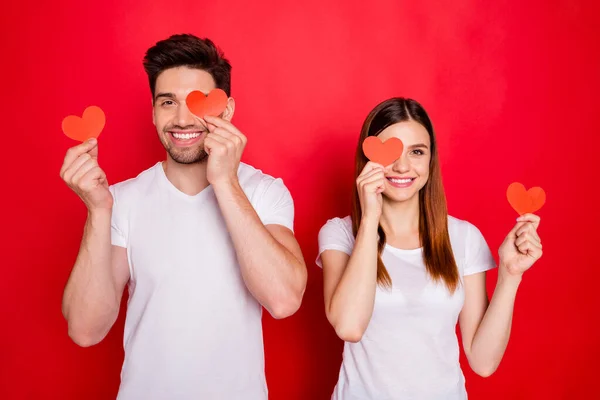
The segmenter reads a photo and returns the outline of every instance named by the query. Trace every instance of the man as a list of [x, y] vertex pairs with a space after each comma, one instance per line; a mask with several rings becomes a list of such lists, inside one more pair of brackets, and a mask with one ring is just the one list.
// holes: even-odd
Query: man
[[[144, 60], [153, 99], [153, 121], [168, 156], [134, 178], [110, 186], [97, 161], [98, 143], [93, 139], [67, 150], [60, 176], [80, 197], [88, 208], [88, 215], [78, 256], [64, 291], [63, 313], [68, 323], [70, 337], [80, 346], [91, 346], [101, 341], [117, 319], [124, 286], [128, 284], [129, 296], [124, 335], [125, 354], [118, 399], [267, 399], [267, 387], [265, 382], [261, 317], [263, 305], [274, 318], [286, 318], [299, 308], [306, 284], [307, 274], [303, 256], [293, 233], [294, 206], [289, 192], [282, 182], [240, 161], [247, 139], [231, 122], [236, 104], [230, 96], [230, 64], [210, 40], [187, 35], [175, 35], [149, 49]], [[207, 94], [215, 87], [224, 90], [228, 97], [227, 108], [220, 117], [194, 116], [186, 105], [186, 95], [195, 89]]]

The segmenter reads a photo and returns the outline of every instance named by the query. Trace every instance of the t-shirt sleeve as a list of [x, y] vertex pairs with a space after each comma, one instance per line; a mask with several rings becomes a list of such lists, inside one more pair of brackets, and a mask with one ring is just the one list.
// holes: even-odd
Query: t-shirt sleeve
[[260, 199], [259, 206], [256, 211], [264, 225], [275, 224], [284, 226], [294, 232], [294, 203], [290, 192], [281, 178], [277, 178], [270, 183]]
[[337, 218], [333, 218], [326, 222], [326, 223], [320, 230], [318, 236], [318, 255], [315, 262], [319, 267], [323, 268], [321, 257], [322, 253], [327, 250], [334, 250], [341, 251], [351, 256], [354, 245], [354, 240], [351, 229], [344, 220]]
[[485, 239], [479, 229], [470, 223], [466, 235], [466, 263], [463, 274], [466, 276], [496, 268], [496, 263]]
[[126, 247], [127, 243], [127, 237], [126, 233], [127, 231], [125, 223], [126, 219], [124, 215], [125, 211], [123, 206], [120, 202], [119, 194], [119, 190], [113, 185], [108, 187], [113, 197], [113, 205], [111, 221], [111, 244], [122, 247]]

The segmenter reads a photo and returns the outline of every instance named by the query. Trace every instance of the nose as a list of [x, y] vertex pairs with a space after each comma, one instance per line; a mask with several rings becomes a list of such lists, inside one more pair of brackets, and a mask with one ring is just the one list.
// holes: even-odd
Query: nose
[[182, 101], [179, 105], [177, 109], [177, 114], [176, 118], [177, 120], [177, 124], [182, 127], [190, 126], [195, 124], [195, 117], [188, 108], [186, 103]]
[[410, 169], [410, 162], [408, 159], [407, 155], [404, 153], [393, 163], [392, 168], [393, 171], [399, 173], [405, 173], [409, 171]]

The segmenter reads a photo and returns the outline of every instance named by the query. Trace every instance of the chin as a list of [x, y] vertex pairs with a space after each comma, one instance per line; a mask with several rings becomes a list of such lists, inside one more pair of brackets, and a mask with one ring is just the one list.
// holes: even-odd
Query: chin
[[183, 149], [170, 147], [167, 151], [171, 159], [176, 162], [180, 164], [191, 164], [200, 163], [206, 160], [208, 156], [204, 149], [199, 147], [193, 148], [187, 148]]
[[388, 199], [389, 201], [396, 202], [404, 202], [411, 201], [413, 198], [418, 197], [418, 192], [416, 193], [405, 194], [391, 193], [384, 193]]

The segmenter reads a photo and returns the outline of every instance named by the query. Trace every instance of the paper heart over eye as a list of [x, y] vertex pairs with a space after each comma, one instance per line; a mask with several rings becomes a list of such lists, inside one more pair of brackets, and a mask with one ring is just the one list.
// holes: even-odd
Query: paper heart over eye
[[101, 108], [97, 106], [89, 106], [84, 111], [81, 117], [73, 115], [70, 115], [64, 118], [62, 122], [62, 129], [64, 134], [68, 137], [75, 140], [83, 142], [91, 138], [97, 138], [104, 128], [106, 120], [105, 115]]
[[384, 167], [390, 165], [402, 155], [403, 149], [403, 144], [401, 140], [395, 137], [393, 137], [383, 142], [377, 136], [369, 136], [363, 141], [362, 148], [365, 155], [370, 161], [383, 165]]
[[544, 204], [546, 199], [546, 195], [543, 189], [539, 187], [533, 187], [526, 191], [524, 184], [515, 182], [508, 186], [507, 193], [508, 202], [516, 212], [520, 215], [528, 213], [533, 213], [539, 210]]
[[189, 93], [186, 99], [186, 103], [189, 110], [195, 115], [200, 118], [202, 118], [207, 115], [212, 116], [219, 116], [225, 109], [227, 105], [228, 97], [224, 91], [220, 89], [214, 89], [209, 92], [208, 96], [202, 92], [197, 90]]

